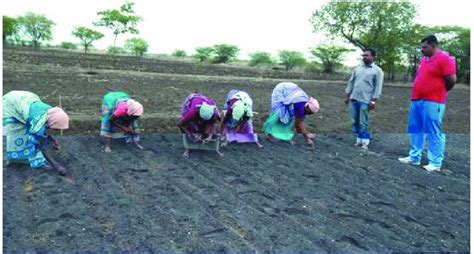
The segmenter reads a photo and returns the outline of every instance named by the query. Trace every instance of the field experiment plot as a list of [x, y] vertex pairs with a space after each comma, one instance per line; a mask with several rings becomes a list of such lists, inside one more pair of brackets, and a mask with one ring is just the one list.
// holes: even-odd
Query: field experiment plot
[[[387, 84], [377, 109], [371, 115], [371, 130], [375, 133], [370, 151], [364, 152], [352, 146], [354, 139], [349, 135], [350, 123], [346, 107], [342, 104], [344, 80], [323, 80], [291, 79], [320, 101], [321, 113], [307, 118], [308, 126], [316, 135], [316, 150], [308, 150], [299, 136], [295, 147], [285, 143], [275, 144], [263, 141], [264, 149], [251, 145], [230, 145], [222, 149], [225, 157], [219, 158], [210, 152], [194, 152], [188, 160], [182, 159], [182, 140], [175, 125], [182, 100], [192, 91], [199, 91], [217, 100], [220, 107], [229, 89], [236, 88], [246, 90], [254, 99], [254, 109], [257, 113], [255, 124], [259, 133], [268, 110], [269, 97], [275, 84], [286, 79], [274, 79], [251, 76], [216, 75], [171, 73], [105, 68], [100, 56], [96, 56], [97, 67], [66, 64], [56, 60], [53, 52], [38, 53], [55, 64], [40, 62], [26, 54], [5, 51], [4, 56], [3, 93], [13, 90], [29, 90], [38, 94], [48, 103], [56, 105], [61, 94], [62, 104], [71, 117], [71, 128], [61, 138], [62, 150], [56, 154], [69, 171], [67, 178], [59, 177], [56, 173], [31, 170], [25, 165], [4, 166], [3, 177], [4, 224], [3, 233], [4, 251], [160, 250], [164, 251], [219, 250], [263, 250], [442, 251], [469, 251], [469, 182], [470, 176], [469, 167], [469, 90], [460, 85], [450, 93], [444, 127], [448, 136], [443, 172], [429, 173], [420, 167], [398, 164], [397, 157], [406, 155], [409, 144], [405, 133], [410, 88], [403, 85]], [[107, 86], [128, 91], [145, 106], [145, 115], [142, 120], [144, 151], [118, 142], [112, 143], [113, 154], [101, 153], [103, 142], [98, 136], [100, 98]], [[119, 58], [125, 62], [140, 62], [139, 58]], [[149, 64], [165, 64], [158, 61]]]

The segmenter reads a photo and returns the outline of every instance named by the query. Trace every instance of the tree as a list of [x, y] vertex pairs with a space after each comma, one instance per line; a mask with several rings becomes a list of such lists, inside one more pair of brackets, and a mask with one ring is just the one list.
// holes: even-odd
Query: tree
[[306, 60], [304, 57], [303, 53], [295, 51], [282, 50], [279, 53], [280, 64], [284, 65], [286, 69], [287, 72], [297, 66], [301, 66], [306, 64]]
[[407, 1], [395, 2], [397, 1], [339, 1], [333, 0], [320, 9], [314, 12], [311, 21], [314, 27], [314, 31], [325, 31], [328, 36], [343, 38], [355, 46], [363, 50], [369, 47], [376, 50], [379, 63], [384, 70], [390, 73], [393, 80], [397, 64], [403, 60], [400, 48], [413, 36], [409, 33], [414, 25], [413, 20], [417, 13], [415, 5]]
[[172, 56], [179, 58], [186, 57], [187, 55], [185, 50], [181, 50], [177, 49], [173, 51]]
[[198, 58], [200, 62], [203, 62], [209, 59], [213, 53], [214, 51], [215, 50], [211, 47], [199, 47], [195, 49], [196, 53], [194, 56], [197, 60]]
[[433, 34], [438, 37], [439, 44], [442, 49], [446, 51], [455, 58], [457, 67], [457, 74], [459, 82], [470, 83], [470, 29], [456, 26], [440, 26], [436, 27], [431, 27], [431, 34]]
[[122, 47], [118, 47], [110, 46], [107, 48], [107, 53], [114, 55], [119, 54], [126, 53], [126, 52]]
[[20, 32], [26, 36], [32, 43], [34, 48], [37, 49], [41, 41], [48, 40], [52, 40], [52, 26], [56, 24], [51, 20], [47, 19], [44, 15], [32, 13], [33, 12], [28, 12], [23, 16], [18, 16], [17, 20]]
[[138, 23], [143, 19], [139, 16], [133, 15], [136, 13], [132, 10], [134, 3], [130, 2], [127, 2], [121, 6], [119, 10], [115, 9], [102, 11], [98, 12], [99, 20], [93, 23], [96, 26], [109, 28], [113, 30], [114, 40], [113, 47], [115, 47], [117, 38], [119, 34], [129, 33], [134, 34], [138, 34], [139, 32], [137, 28]]
[[60, 45], [61, 48], [66, 49], [77, 49], [77, 48], [76, 44], [75, 44], [71, 42], [62, 42]]
[[470, 29], [456, 26], [437, 26], [429, 27], [416, 24], [410, 32], [411, 37], [407, 38], [401, 50], [406, 56], [406, 61], [408, 64], [408, 72], [413, 79], [415, 77], [419, 62], [422, 55], [419, 48], [420, 42], [424, 37], [430, 34], [434, 34], [438, 39], [440, 47], [456, 59], [458, 80], [461, 82], [470, 83]]
[[134, 53], [137, 55], [143, 56], [144, 53], [148, 51], [149, 44], [143, 39], [141, 38], [130, 38], [132, 39], [127, 39], [125, 45], [125, 49], [126, 49], [130, 52]]
[[13, 35], [17, 32], [17, 23], [16, 19], [11, 17], [5, 16], [3, 16], [3, 33], [2, 38], [3, 36], [3, 40], [5, 43], [6, 38]]
[[237, 56], [240, 50], [237, 46], [226, 44], [219, 44], [213, 46], [213, 52], [214, 56], [213, 61], [215, 63], [225, 63], [232, 60], [236, 59]]
[[257, 51], [249, 54], [250, 58], [249, 66], [256, 66], [260, 64], [273, 64], [272, 58], [270, 53], [259, 51]]
[[104, 35], [103, 34], [99, 32], [86, 27], [75, 27], [72, 33], [73, 35], [81, 40], [81, 44], [83, 45], [84, 49], [84, 53], [87, 53], [88, 48], [92, 45], [93, 42], [100, 39], [104, 37]]
[[334, 73], [336, 68], [342, 65], [341, 63], [346, 53], [351, 51], [353, 51], [344, 47], [331, 45], [321, 45], [310, 50], [310, 51], [313, 56], [318, 60], [316, 64], [320, 64], [323, 68], [323, 72], [328, 73]]

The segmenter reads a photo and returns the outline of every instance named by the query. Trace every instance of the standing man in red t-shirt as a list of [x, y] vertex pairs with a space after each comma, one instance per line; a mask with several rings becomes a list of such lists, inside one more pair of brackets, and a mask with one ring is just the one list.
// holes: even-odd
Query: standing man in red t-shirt
[[422, 39], [421, 44], [421, 50], [423, 55], [414, 81], [411, 99], [412, 101], [409, 115], [408, 132], [410, 136], [411, 143], [409, 157], [399, 158], [399, 162], [416, 165], [420, 165], [421, 157], [424, 145], [424, 137], [427, 136], [429, 144], [428, 149], [428, 159], [429, 163], [423, 167], [429, 171], [440, 171], [444, 157], [445, 143], [445, 135], [442, 131], [442, 121], [445, 111], [447, 92], [454, 87], [456, 80], [456, 65], [455, 61], [448, 53], [441, 50], [438, 46], [437, 38], [432, 34]]

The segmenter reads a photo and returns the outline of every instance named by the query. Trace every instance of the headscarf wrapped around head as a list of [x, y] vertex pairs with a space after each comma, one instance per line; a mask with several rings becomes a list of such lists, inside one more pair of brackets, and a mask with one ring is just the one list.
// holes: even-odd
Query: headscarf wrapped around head
[[237, 121], [238, 121], [242, 118], [245, 113], [245, 105], [241, 100], [237, 100], [232, 106], [232, 118]]
[[52, 107], [47, 110], [47, 120], [46, 120], [49, 127], [49, 128], [54, 129], [68, 129], [69, 119], [68, 115], [60, 108], [58, 107]]
[[250, 118], [254, 116], [253, 115], [252, 107], [246, 103], [242, 100], [237, 100], [232, 106], [232, 118], [236, 121], [238, 121], [242, 119], [245, 115]]
[[199, 113], [200, 117], [204, 119], [205, 120], [210, 120], [214, 114], [214, 111], [216, 107], [215, 105], [210, 105], [205, 102], [203, 102], [199, 107]]
[[310, 98], [306, 104], [304, 105], [306, 106], [312, 111], [310, 112], [317, 113], [320, 109], [319, 103], [315, 98], [311, 97]]
[[128, 99], [130, 100], [127, 100], [127, 114], [130, 116], [139, 116], [143, 115], [144, 110], [142, 104], [132, 99]]

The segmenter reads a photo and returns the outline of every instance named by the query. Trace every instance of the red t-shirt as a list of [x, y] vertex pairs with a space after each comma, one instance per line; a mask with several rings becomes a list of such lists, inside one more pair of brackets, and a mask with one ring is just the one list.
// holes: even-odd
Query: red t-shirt
[[456, 74], [456, 64], [454, 59], [446, 52], [440, 50], [440, 51], [430, 58], [423, 57], [420, 61], [413, 87], [411, 100], [423, 99], [435, 102], [444, 103], [446, 102], [447, 92], [445, 86], [444, 76], [452, 75]]

